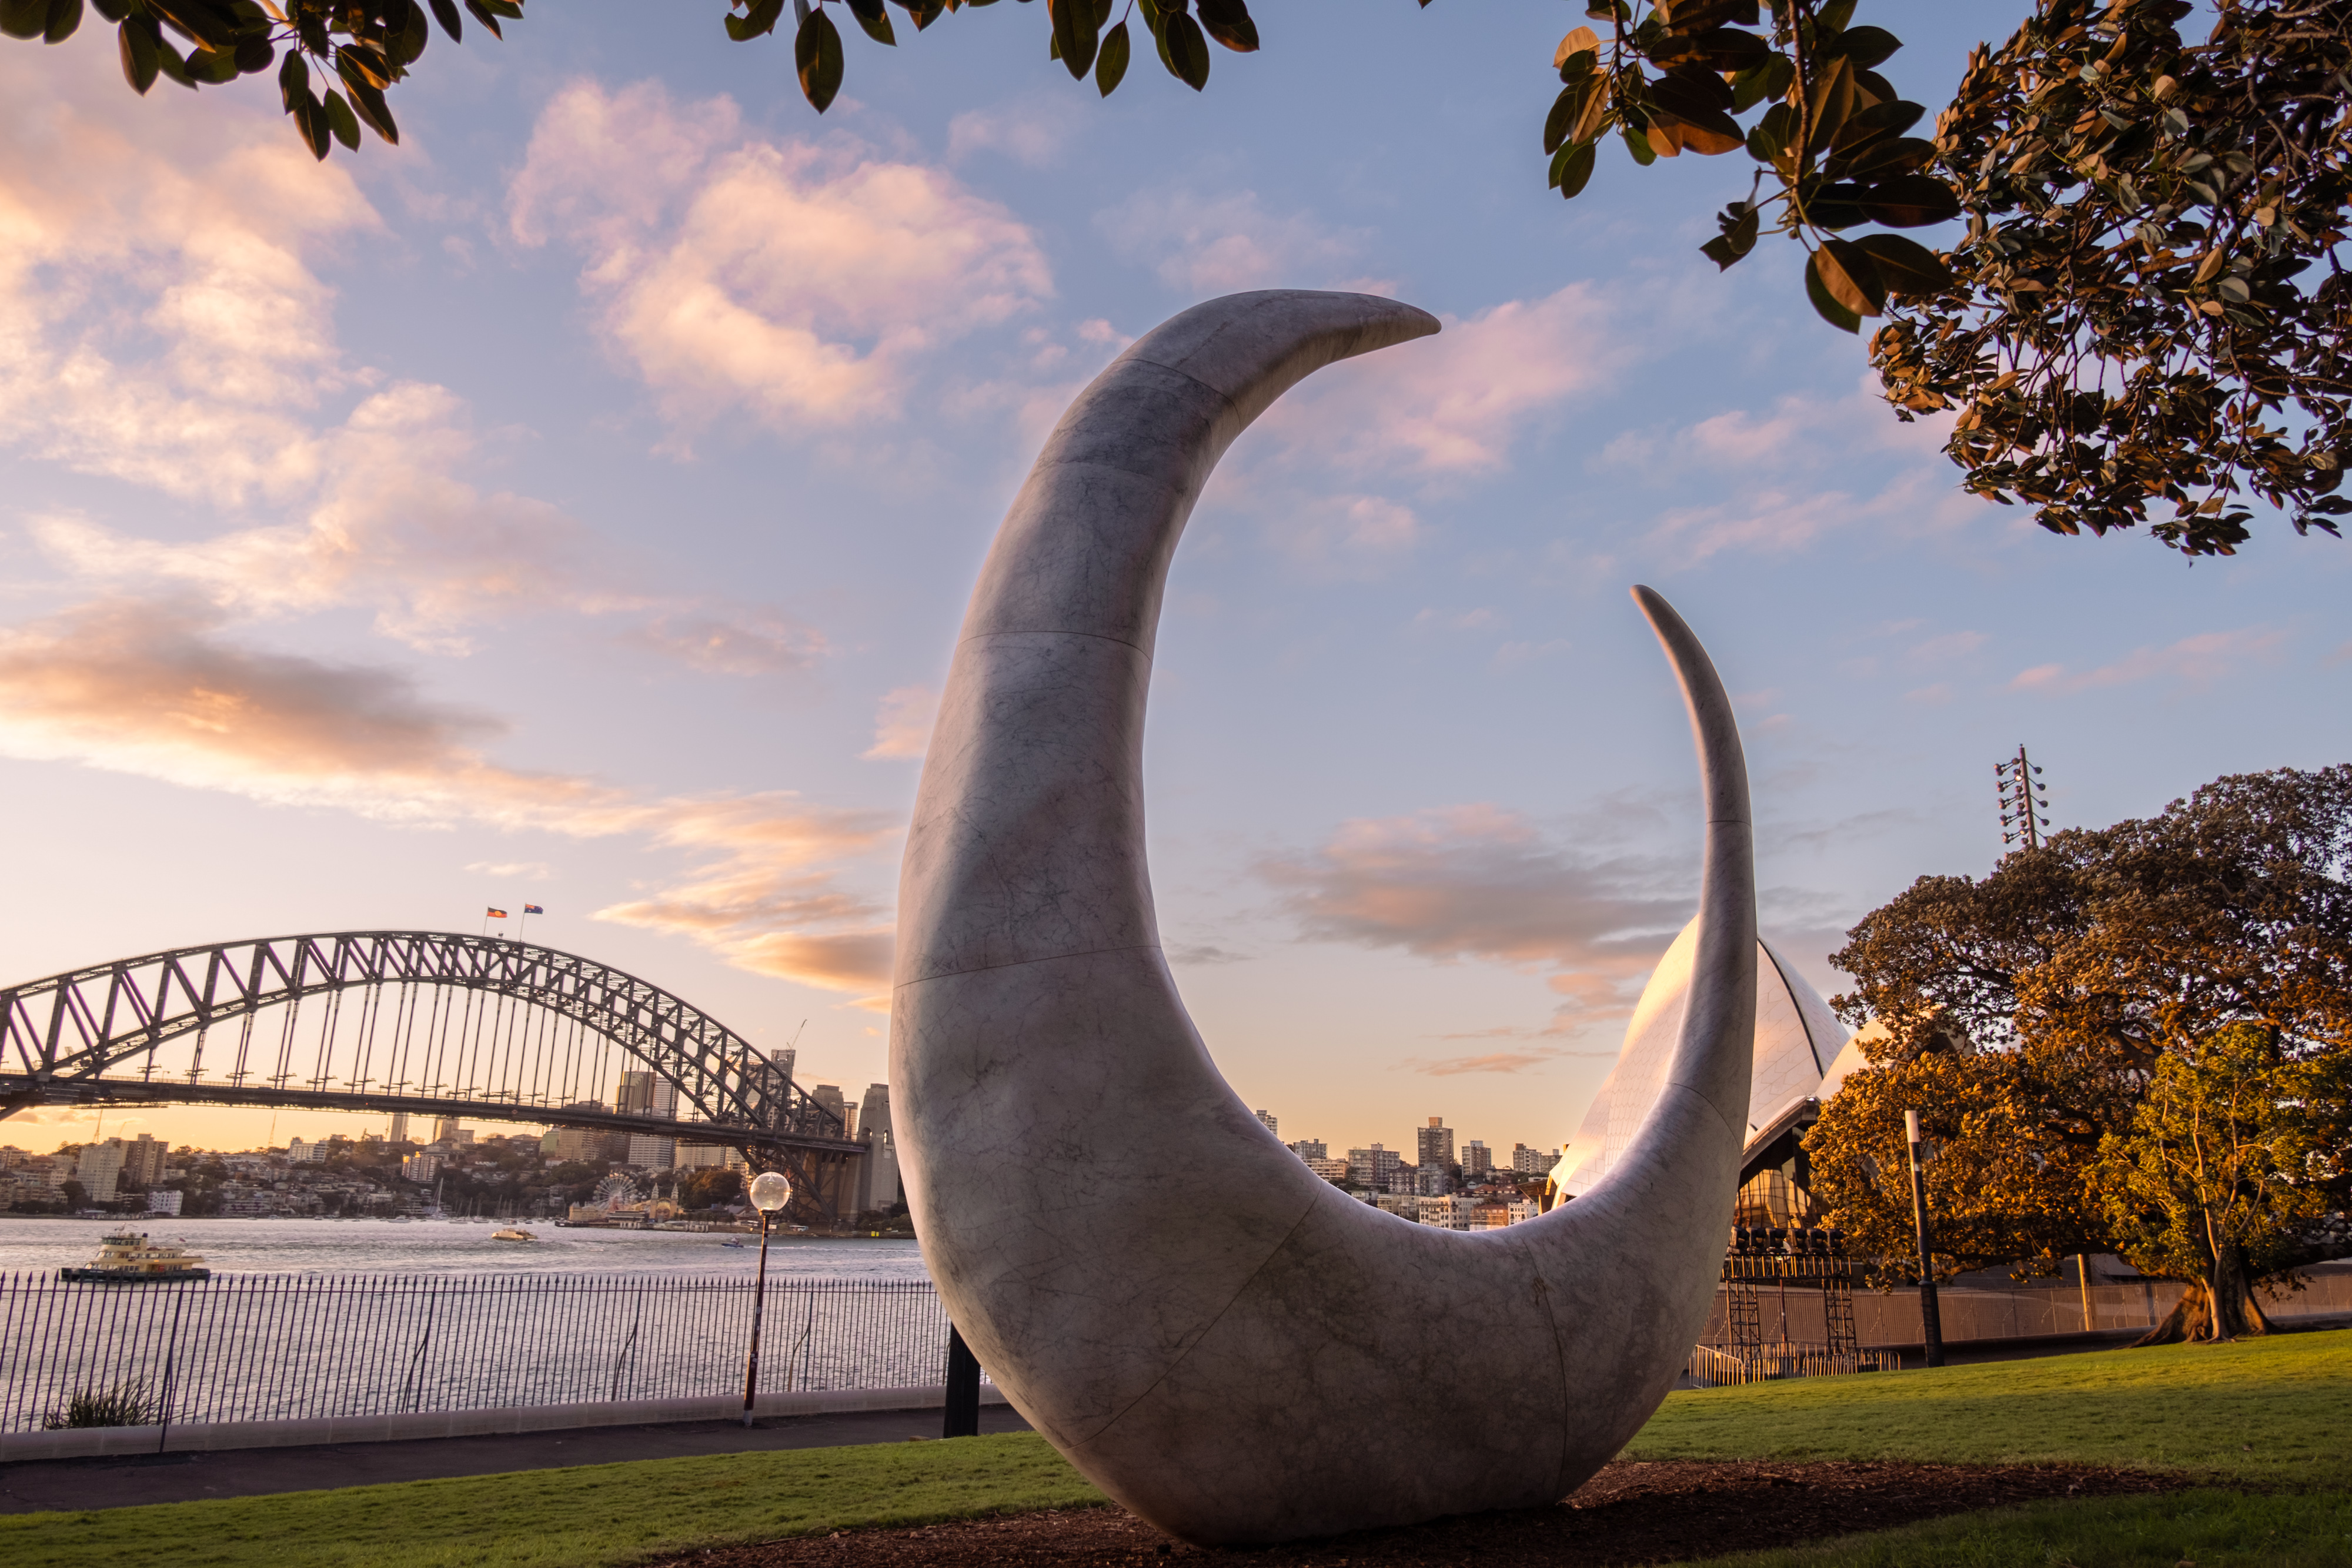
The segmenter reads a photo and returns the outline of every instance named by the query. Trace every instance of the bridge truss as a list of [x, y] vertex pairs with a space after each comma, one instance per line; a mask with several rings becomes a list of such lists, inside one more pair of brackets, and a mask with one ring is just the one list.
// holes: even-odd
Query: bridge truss
[[[379, 931], [281, 936], [188, 947], [126, 958], [0, 989], [0, 1118], [33, 1104], [194, 1103], [395, 1113], [615, 1131], [741, 1149], [754, 1167], [781, 1169], [793, 1179], [797, 1208], [814, 1218], [839, 1211], [848, 1162], [864, 1152], [835, 1114], [801, 1091], [787, 1071], [714, 1019], [663, 988], [579, 955], [502, 938], [439, 932]], [[671, 1092], [625, 1104], [617, 1073], [650, 1071]]]

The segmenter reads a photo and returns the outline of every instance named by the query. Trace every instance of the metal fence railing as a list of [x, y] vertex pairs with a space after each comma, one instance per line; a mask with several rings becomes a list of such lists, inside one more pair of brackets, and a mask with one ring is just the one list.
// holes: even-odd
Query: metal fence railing
[[[200, 1282], [126, 1286], [65, 1282], [49, 1274], [0, 1274], [0, 1433], [66, 1423], [75, 1406], [112, 1405], [103, 1424], [194, 1424], [717, 1396], [741, 1390], [753, 1282], [740, 1279], [546, 1274], [489, 1276], [234, 1275]], [[760, 1358], [761, 1392], [936, 1385], [943, 1376], [949, 1320], [929, 1281], [770, 1279]]]

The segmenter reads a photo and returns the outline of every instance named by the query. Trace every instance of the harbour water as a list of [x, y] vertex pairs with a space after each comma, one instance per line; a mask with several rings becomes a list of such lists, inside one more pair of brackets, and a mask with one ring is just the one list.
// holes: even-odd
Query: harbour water
[[[404, 1277], [499, 1272], [691, 1275], [698, 1278], [750, 1276], [757, 1259], [757, 1236], [732, 1237], [712, 1233], [563, 1228], [541, 1220], [523, 1223], [539, 1239], [525, 1244], [490, 1239], [506, 1220], [450, 1220], [180, 1218], [150, 1215], [130, 1219], [127, 1228], [201, 1253], [215, 1274], [385, 1274]], [[928, 1278], [913, 1240], [821, 1239], [779, 1234], [770, 1240], [769, 1275], [826, 1280], [921, 1281]], [[125, 1222], [0, 1216], [0, 1275], [26, 1271], [50, 1274], [59, 1267], [83, 1265], [96, 1253], [101, 1238]]]
[[[493, 1241], [499, 1221], [183, 1219], [152, 1217], [130, 1227], [204, 1255], [209, 1281], [111, 1284], [59, 1281], [59, 1268], [86, 1264], [118, 1221], [0, 1218], [0, 1430], [30, 1430], [61, 1418], [75, 1400], [105, 1396], [138, 1407], [129, 1425], [262, 1420], [726, 1395], [740, 1390], [758, 1239], [711, 1233], [611, 1230], [527, 1224], [538, 1241]], [[948, 1322], [912, 1240], [772, 1238], [760, 1377], [765, 1391], [890, 1387], [935, 1383], [942, 1375]]]

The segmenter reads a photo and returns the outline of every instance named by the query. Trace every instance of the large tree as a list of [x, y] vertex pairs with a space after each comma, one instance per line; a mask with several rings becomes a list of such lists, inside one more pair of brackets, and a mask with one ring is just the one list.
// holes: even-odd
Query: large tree
[[1904, 1253], [1911, 1203], [1901, 1158], [1900, 1110], [1916, 1107], [1937, 1147], [1933, 1202], [1942, 1271], [2005, 1260], [2045, 1269], [2071, 1251], [2112, 1249], [2147, 1272], [2189, 1284], [2179, 1311], [2152, 1336], [2219, 1335], [2263, 1325], [2251, 1289], [2307, 1260], [2311, 1217], [2344, 1205], [2352, 1122], [2341, 1089], [2352, 1045], [2352, 766], [2224, 777], [2150, 819], [2066, 832], [2008, 857], [1986, 878], [1926, 877], [1859, 923], [1833, 961], [1858, 982], [1836, 1005], [1853, 1022], [1875, 1017], [1886, 1032], [1808, 1139], [1819, 1194], [1864, 1248]]
[[[2352, 0], [2215, 0], [2216, 26], [2201, 43], [2179, 36], [2189, 0], [2040, 0], [2037, 14], [1997, 50], [1980, 48], [1930, 138], [1909, 134], [1927, 114], [1881, 74], [1901, 40], [1855, 16], [1854, 0], [1596, 0], [1552, 54], [1560, 86], [1541, 124], [1550, 186], [1573, 198], [1612, 141], [1636, 161], [1745, 152], [1754, 164], [1749, 192], [1725, 205], [1705, 254], [1728, 268], [1775, 232], [1804, 246], [1806, 294], [1822, 318], [1848, 332], [1884, 316], [1869, 351], [1898, 418], [1958, 410], [1946, 450], [1973, 493], [2032, 507], [2042, 527], [2070, 536], [2147, 526], [2161, 542], [2191, 555], [2229, 554], [2248, 538], [2252, 497], [2331, 535], [2352, 503], [2337, 496], [2352, 422], [2344, 332], [2352, 298], [2339, 262], [2352, 130]], [[87, 0], [117, 30], [125, 78], [142, 94], [161, 77], [191, 89], [277, 68], [286, 110], [314, 155], [399, 133], [385, 94], [418, 65], [436, 23], [454, 44], [466, 35], [458, 0]], [[1260, 47], [1245, 0], [1046, 0], [1045, 51], [1104, 96], [1123, 81], [1140, 30], [1165, 69], [1198, 90], [1210, 80], [1212, 41], [1238, 53]], [[794, 73], [817, 112], [831, 105], [845, 70], [836, 5], [877, 45], [898, 42], [885, 0], [793, 0]], [[78, 29], [86, 0], [0, 0], [0, 33], [57, 43]], [[747, 44], [776, 32], [785, 0], [732, 0], [718, 16], [729, 37]], [[892, 0], [917, 31], [996, 0]], [[521, 0], [461, 0], [477, 26], [494, 36], [522, 16]], [[1938, 227], [1939, 251], [1887, 230]]]

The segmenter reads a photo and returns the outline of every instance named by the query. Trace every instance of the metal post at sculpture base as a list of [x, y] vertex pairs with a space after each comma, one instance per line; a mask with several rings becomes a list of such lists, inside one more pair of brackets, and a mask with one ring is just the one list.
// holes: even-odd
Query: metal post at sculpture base
[[761, 1243], [757, 1268], [741, 1422], [747, 1429], [753, 1425], [758, 1378], [764, 1291], [764, 1279], [770, 1231], [773, 1215], [789, 1202], [791, 1192], [790, 1181], [776, 1172], [760, 1174], [750, 1185], [749, 1197], [761, 1215]]
[[1937, 1368], [1944, 1364], [1939, 1311], [1926, 1211], [1923, 1145], [1917, 1111], [1906, 1110], [1905, 1113], [1916, 1235], [1919, 1297], [1926, 1366]]
[[958, 1330], [950, 1323], [947, 1352], [943, 1438], [979, 1436], [980, 1364]]

